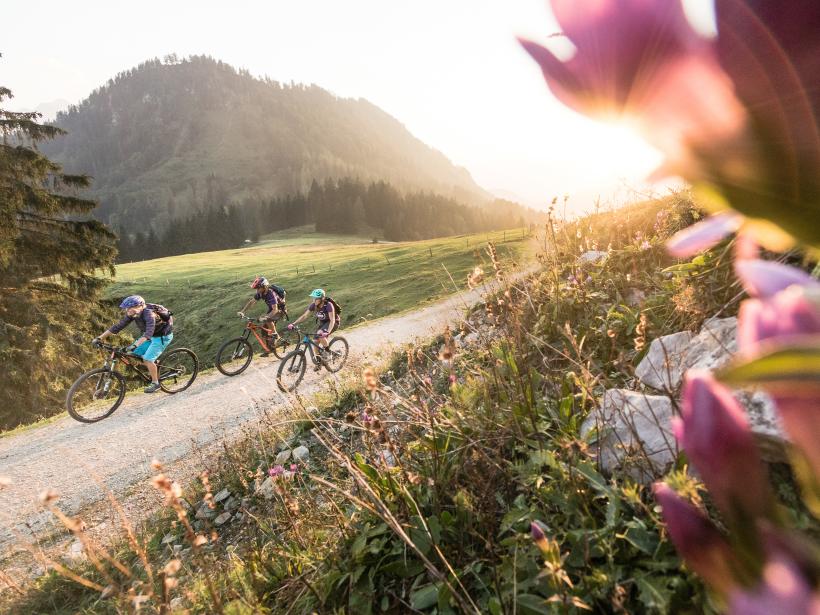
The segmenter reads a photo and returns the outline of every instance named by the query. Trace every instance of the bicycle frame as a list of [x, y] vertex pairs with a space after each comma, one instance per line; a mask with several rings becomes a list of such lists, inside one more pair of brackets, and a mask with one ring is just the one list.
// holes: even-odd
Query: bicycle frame
[[267, 352], [272, 352], [272, 348], [269, 348], [263, 337], [259, 335], [258, 330], [261, 329], [268, 331], [270, 331], [249, 319], [246, 321], [246, 326], [242, 336], [245, 341], [249, 339], [251, 333], [252, 333], [266, 353]]
[[[122, 363], [126, 369], [125, 377], [132, 373], [144, 382], [150, 384], [152, 381], [149, 373], [138, 368], [143, 364], [142, 359], [128, 355], [116, 347], [105, 344], [100, 346], [103, 350], [110, 351], [109, 356], [105, 359], [103, 367], [113, 372], [118, 362]], [[174, 376], [173, 370], [163, 372], [161, 363], [157, 366], [160, 370], [159, 376], [160, 382]]]
[[303, 347], [304, 346], [311, 356], [312, 362], [317, 363], [316, 353], [314, 351], [314, 347], [320, 352], [325, 349], [314, 341], [320, 337], [316, 334], [302, 333], [297, 326], [297, 331], [302, 334], [302, 338], [298, 341], [294, 350], [296, 352], [300, 351], [304, 352]]

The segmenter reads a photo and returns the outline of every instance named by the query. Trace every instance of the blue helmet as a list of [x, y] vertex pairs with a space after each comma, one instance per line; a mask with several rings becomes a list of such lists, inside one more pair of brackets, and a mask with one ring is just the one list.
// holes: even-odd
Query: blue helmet
[[325, 291], [322, 289], [315, 289], [310, 293], [310, 297], [316, 299], [324, 299], [325, 297]]
[[120, 305], [120, 309], [126, 309], [134, 307], [144, 306], [146, 302], [142, 296], [136, 295], [132, 295], [127, 297], [122, 301]]

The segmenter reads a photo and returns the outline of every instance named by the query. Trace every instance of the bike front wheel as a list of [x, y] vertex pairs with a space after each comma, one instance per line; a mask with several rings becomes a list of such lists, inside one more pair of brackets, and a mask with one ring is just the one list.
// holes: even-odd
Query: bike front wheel
[[223, 374], [227, 376], [234, 376], [240, 374], [250, 365], [253, 354], [253, 350], [251, 345], [244, 337], [239, 337], [225, 342], [219, 349], [216, 358], [216, 368]]
[[280, 390], [284, 392], [291, 392], [296, 389], [303, 378], [305, 374], [307, 360], [304, 352], [295, 350], [285, 356], [280, 363], [277, 374], [277, 385]]
[[278, 334], [280, 336], [271, 344], [271, 350], [277, 358], [282, 359], [286, 356], [297, 343], [300, 336], [296, 331], [290, 331], [286, 330]]
[[328, 349], [325, 354], [324, 364], [327, 370], [333, 373], [338, 372], [344, 365], [348, 356], [349, 350], [348, 342], [342, 337], [336, 337], [331, 339], [328, 345]]
[[173, 394], [186, 390], [194, 381], [198, 373], [199, 365], [197, 356], [194, 352], [186, 348], [179, 348], [169, 352], [157, 361], [157, 365], [160, 385], [163, 391]]
[[66, 407], [70, 416], [79, 422], [90, 423], [96, 422], [109, 416], [121, 405], [126, 393], [126, 380], [121, 374], [106, 368], [97, 368], [83, 374], [75, 381], [67, 393], [66, 402]]

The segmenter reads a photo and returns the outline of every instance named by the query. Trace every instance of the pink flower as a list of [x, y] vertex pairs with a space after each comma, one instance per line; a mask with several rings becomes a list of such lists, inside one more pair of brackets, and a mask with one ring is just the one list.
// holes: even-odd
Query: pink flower
[[792, 285], [800, 285], [820, 290], [820, 282], [801, 269], [776, 262], [759, 259], [735, 259], [735, 272], [749, 294], [758, 297], [770, 297]]
[[549, 552], [549, 542], [546, 537], [543, 527], [543, 523], [539, 521], [532, 522], [530, 527], [531, 531], [531, 536], [534, 542], [545, 555]]
[[727, 388], [717, 382], [707, 370], [688, 370], [684, 386], [681, 416], [675, 423], [675, 434], [718, 506], [730, 522], [741, 523], [760, 517], [769, 517], [772, 510], [772, 500], [766, 474], [743, 410]]
[[675, 234], [666, 244], [667, 250], [674, 256], [680, 258], [689, 257], [710, 248], [732, 233], [739, 229], [743, 217], [731, 212], [723, 212], [709, 217]]
[[631, 116], [647, 140], [666, 154], [665, 165], [656, 175], [678, 174], [691, 181], [707, 183], [721, 193], [735, 209], [751, 217], [767, 219], [809, 244], [820, 245], [820, 225], [806, 223], [820, 214], [820, 137], [817, 132], [820, 94], [815, 82], [820, 71], [820, 4], [814, 0], [795, 0], [787, 5], [747, 0], [716, 0], [719, 35], [716, 42], [699, 36], [686, 21], [680, 0], [550, 0], [555, 15], [577, 53], [564, 63], [545, 48], [526, 40], [521, 43], [540, 66], [551, 92], [568, 106], [593, 117]]
[[783, 557], [778, 557], [767, 563], [764, 568], [761, 582], [753, 589], [739, 589], [730, 594], [730, 614], [735, 615], [820, 615], [820, 597], [812, 591], [810, 584], [795, 565]]
[[813, 291], [811, 287], [792, 285], [766, 299], [751, 299], [743, 302], [739, 309], [737, 338], [739, 352], [748, 357], [760, 351], [761, 342], [765, 342], [769, 345], [782, 345], [798, 343], [806, 337], [820, 334], [820, 297], [816, 297], [818, 291]]
[[284, 472], [284, 467], [281, 465], [276, 465], [269, 469], [269, 475], [272, 477], [276, 477], [281, 476]]
[[291, 464], [289, 468], [292, 473], [294, 473], [298, 472], [298, 468], [297, 464], [293, 463], [294, 464]]
[[678, 552], [690, 568], [716, 589], [722, 592], [728, 592], [735, 585], [732, 572], [732, 562], [734, 558], [727, 541], [703, 513], [688, 502], [679, 497], [670, 487], [663, 483], [655, 483], [654, 488], [655, 498], [661, 506], [663, 517], [667, 525], [670, 536]]
[[566, 105], [590, 116], [605, 117], [627, 115], [636, 119], [645, 137], [667, 154], [666, 169], [687, 175], [696, 173], [699, 165], [694, 151], [712, 151], [713, 145], [730, 137], [742, 128], [745, 113], [733, 94], [731, 83], [719, 66], [712, 43], [695, 32], [687, 20], [679, 0], [551, 0], [552, 9], [564, 32], [577, 49], [574, 57], [564, 63], [546, 49], [532, 42], [522, 40], [522, 45], [539, 64], [552, 93]]

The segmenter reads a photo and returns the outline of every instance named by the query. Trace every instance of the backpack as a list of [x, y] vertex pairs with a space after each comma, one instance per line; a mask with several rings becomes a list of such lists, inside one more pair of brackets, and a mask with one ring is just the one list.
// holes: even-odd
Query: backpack
[[286, 290], [282, 287], [274, 284], [270, 284], [270, 288], [274, 291], [283, 302], [286, 301]]
[[334, 301], [331, 297], [327, 296], [326, 300], [333, 305], [335, 313], [337, 319], [341, 319], [340, 318], [342, 311], [342, 310], [338, 303]]
[[159, 304], [146, 303], [146, 307], [151, 309], [163, 322], [167, 323], [172, 321], [173, 312], [167, 308]]

